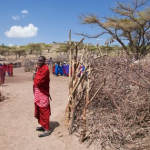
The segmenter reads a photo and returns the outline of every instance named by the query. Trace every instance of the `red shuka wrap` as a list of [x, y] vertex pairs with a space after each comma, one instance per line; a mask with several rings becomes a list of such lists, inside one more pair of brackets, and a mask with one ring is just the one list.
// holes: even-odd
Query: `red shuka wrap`
[[54, 66], [53, 64], [52, 69], [53, 74], [55, 74], [55, 64]]
[[48, 66], [45, 64], [43, 66], [38, 68], [36, 75], [34, 79], [34, 88], [38, 88], [42, 93], [48, 96], [50, 96], [49, 91], [49, 80], [50, 82], [49, 74], [50, 74]]
[[7, 65], [5, 64], [3, 64], [3, 68], [6, 75], [7, 68]]
[[0, 67], [0, 80], [2, 84], [4, 84], [5, 78], [5, 72], [3, 67], [1, 65]]
[[10, 76], [13, 76], [13, 64], [10, 64], [9, 66], [10, 70], [9, 68], [10, 74]]
[[43, 108], [39, 107], [36, 103], [35, 106], [35, 112], [34, 116], [38, 119], [38, 123], [46, 130], [49, 130], [50, 129], [49, 122], [50, 121], [49, 117], [51, 114], [50, 105], [49, 105], [46, 107], [41, 107]]
[[[38, 68], [36, 75], [34, 79], [34, 88], [38, 88], [39, 89], [41, 93], [45, 94], [46, 96], [50, 96], [49, 91], [49, 80], [50, 82], [49, 74], [50, 74], [48, 66], [45, 63], [43, 66]], [[35, 102], [35, 112], [34, 116], [38, 119], [39, 124], [46, 130], [49, 130], [49, 117], [51, 114], [50, 103], [49, 105], [45, 107], [42, 107], [38, 106]]]

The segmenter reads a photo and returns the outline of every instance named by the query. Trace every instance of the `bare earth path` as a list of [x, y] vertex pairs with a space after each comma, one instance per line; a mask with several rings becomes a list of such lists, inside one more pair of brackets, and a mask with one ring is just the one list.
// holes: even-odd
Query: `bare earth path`
[[79, 144], [77, 136], [69, 136], [67, 131], [64, 125], [64, 120], [65, 108], [67, 103], [68, 87], [68, 77], [56, 77], [51, 74], [51, 80], [50, 84], [51, 90], [50, 90], [53, 101], [51, 101], [51, 105], [52, 115], [50, 118], [50, 124], [52, 133], [50, 136], [41, 138], [38, 137], [38, 132], [34, 130], [38, 125], [37, 121], [34, 117], [33, 89], [32, 88], [33, 81], [32, 80], [32, 73], [25, 73], [22, 68], [15, 68], [14, 71], [14, 77], [6, 77], [6, 82], [4, 87], [0, 87], [0, 90], [6, 94], [7, 93], [10, 98], [6, 101], [0, 103], [0, 150], [84, 150], [88, 148], [83, 144]]

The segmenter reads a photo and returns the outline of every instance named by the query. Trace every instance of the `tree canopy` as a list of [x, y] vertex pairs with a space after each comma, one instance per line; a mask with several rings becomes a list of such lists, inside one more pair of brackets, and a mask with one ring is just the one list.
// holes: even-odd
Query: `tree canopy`
[[32, 43], [28, 45], [29, 54], [35, 54], [37, 56], [42, 54], [43, 50], [43, 44], [37, 43]]
[[[109, 41], [111, 42], [115, 41], [115, 40], [119, 42], [128, 55], [130, 55], [130, 51], [131, 52], [136, 54], [134, 55], [136, 59], [139, 59], [139, 54], [145, 55], [149, 53], [150, 51], [150, 7], [148, 7], [143, 10], [143, 6], [145, 6], [148, 1], [149, 0], [132, 0], [132, 4], [131, 2], [130, 4], [118, 2], [116, 7], [111, 9], [116, 15], [112, 17], [104, 17], [105, 21], [104, 21], [96, 15], [95, 14], [81, 15], [80, 18], [82, 24], [86, 24], [99, 25], [97, 26], [103, 29], [103, 31], [102, 32], [97, 34], [98, 35], [92, 35], [84, 34], [85, 33], [78, 34], [91, 38], [96, 38], [101, 36], [105, 34], [109, 34], [111, 36]], [[129, 45], [127, 45], [125, 41], [127, 41]]]
[[49, 53], [52, 47], [52, 45], [50, 44], [44, 44], [44, 48], [48, 50], [48, 54]]
[[10, 49], [12, 48], [9, 47], [4, 45], [0, 45], [0, 55], [4, 55], [8, 54]]
[[24, 56], [24, 58], [27, 54], [27, 48], [29, 47], [25, 46], [21, 46], [17, 47], [12, 47], [12, 50], [15, 55], [16, 55], [16, 59], [22, 57], [20, 56]]

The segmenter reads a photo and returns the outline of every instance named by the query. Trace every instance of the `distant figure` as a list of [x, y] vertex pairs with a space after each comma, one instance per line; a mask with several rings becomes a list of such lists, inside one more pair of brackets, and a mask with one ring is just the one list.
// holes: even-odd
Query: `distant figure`
[[4, 63], [3, 64], [3, 68], [6, 76], [7, 67], [8, 66]]
[[58, 63], [55, 63], [55, 75], [58, 76]]
[[10, 76], [10, 64], [7, 64], [7, 68], [6, 69], [8, 76]]
[[49, 64], [51, 67], [52, 65], [52, 57], [50, 57]]
[[63, 65], [63, 75], [66, 76], [67, 75], [66, 72], [66, 62], [64, 62]]
[[49, 65], [50, 61], [50, 59], [47, 59], [46, 62], [47, 65]]
[[55, 75], [57, 76], [61, 75], [62, 76], [63, 75], [63, 71], [62, 66], [60, 62], [58, 62], [55, 66]]
[[9, 66], [10, 76], [13, 76], [13, 63], [10, 63]]
[[63, 66], [60, 62], [60, 67], [59, 65], [60, 69], [60, 72], [59, 72], [62, 77], [63, 73]]
[[60, 62], [58, 62], [58, 70], [57, 75], [61, 74], [60, 73], [61, 68], [60, 67]]
[[5, 77], [5, 72], [3, 66], [0, 66], [0, 79], [1, 83], [0, 81], [2, 87], [4, 85]]
[[69, 63], [67, 61], [66, 70], [66, 76], [69, 76]]
[[53, 64], [52, 67], [52, 73], [55, 74], [55, 64]]
[[50, 135], [49, 118], [51, 114], [50, 103], [50, 95], [49, 90], [50, 74], [48, 66], [45, 64], [46, 58], [44, 56], [40, 56], [38, 60], [38, 65], [36, 69], [35, 70], [35, 75], [33, 88], [34, 90], [34, 94], [35, 112], [35, 116], [38, 120], [38, 122], [41, 126], [36, 128], [37, 131], [43, 131], [45, 132], [38, 135], [40, 137], [44, 137]]

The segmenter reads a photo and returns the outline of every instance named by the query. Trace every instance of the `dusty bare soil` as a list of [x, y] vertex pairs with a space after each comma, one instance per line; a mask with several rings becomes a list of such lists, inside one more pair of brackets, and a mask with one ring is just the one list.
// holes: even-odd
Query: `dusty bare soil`
[[[52, 132], [50, 136], [41, 138], [38, 137], [38, 133], [35, 129], [38, 125], [37, 121], [34, 117], [33, 89], [32, 88], [33, 81], [32, 80], [32, 73], [23, 71], [23, 68], [14, 68], [14, 77], [6, 77], [5, 87], [0, 87], [0, 91], [1, 91], [9, 98], [6, 100], [0, 103], [0, 150], [83, 150], [87, 149], [86, 144], [79, 144], [78, 139], [79, 138], [74, 135], [69, 136], [66, 128], [64, 125], [64, 120], [65, 108], [67, 103], [68, 87], [68, 77], [56, 77], [51, 74], [50, 91], [52, 98], [51, 104], [51, 108], [52, 114], [50, 118], [50, 129]], [[95, 148], [90, 147], [89, 150], [95, 150]]]

